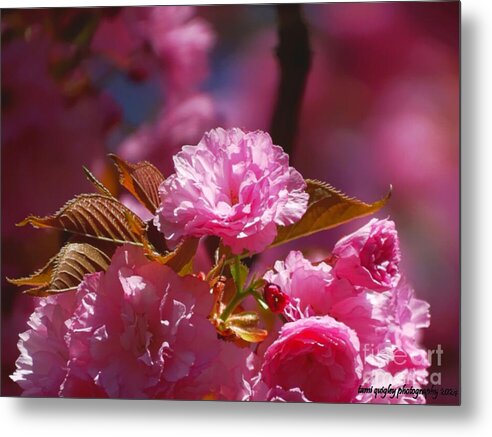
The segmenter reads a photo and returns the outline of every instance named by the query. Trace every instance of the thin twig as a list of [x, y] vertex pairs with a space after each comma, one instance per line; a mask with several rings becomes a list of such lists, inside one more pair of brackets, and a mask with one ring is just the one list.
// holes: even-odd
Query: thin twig
[[292, 153], [298, 126], [298, 120], [307, 77], [311, 64], [311, 53], [307, 28], [302, 15], [301, 5], [297, 4], [276, 5], [278, 21], [278, 28], [279, 42], [277, 48], [277, 56], [280, 68], [280, 78], [276, 104], [271, 122], [270, 131], [275, 144], [281, 145], [288, 154]]

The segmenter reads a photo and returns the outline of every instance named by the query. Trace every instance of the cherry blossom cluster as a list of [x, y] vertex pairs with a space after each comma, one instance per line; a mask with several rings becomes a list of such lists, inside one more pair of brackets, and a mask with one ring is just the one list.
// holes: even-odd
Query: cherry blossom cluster
[[[299, 222], [310, 208], [305, 179], [290, 165], [288, 156], [266, 133], [218, 129], [207, 132], [197, 146], [185, 146], [174, 157], [174, 173], [159, 186], [161, 203], [152, 220], [171, 251], [187, 238], [219, 237], [222, 253], [211, 273], [177, 272], [157, 259], [150, 259], [142, 248], [128, 243], [117, 248], [106, 271], [86, 275], [77, 290], [41, 298], [29, 321], [29, 330], [20, 335], [17, 369], [11, 378], [22, 387], [24, 396], [39, 396], [221, 400], [370, 403], [375, 402], [424, 403], [424, 397], [405, 396], [389, 400], [358, 392], [360, 387], [383, 386], [422, 388], [427, 382], [429, 362], [420, 342], [422, 328], [429, 326], [429, 304], [417, 298], [401, 272], [399, 238], [393, 221], [375, 219], [338, 241], [325, 261], [314, 263], [295, 250], [258, 277], [248, 273], [242, 260], [267, 250], [278, 236], [280, 229]], [[248, 297], [258, 308], [246, 312]], [[158, 46], [165, 52], [165, 42]]]

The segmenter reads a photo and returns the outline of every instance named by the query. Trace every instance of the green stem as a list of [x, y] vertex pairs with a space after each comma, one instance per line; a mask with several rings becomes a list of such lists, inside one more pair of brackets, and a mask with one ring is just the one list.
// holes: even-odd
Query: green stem
[[223, 311], [220, 317], [223, 321], [226, 321], [227, 319], [247, 295], [249, 293], [239, 293], [238, 291]]
[[226, 321], [228, 318], [237, 307], [247, 296], [252, 295], [260, 306], [264, 309], [268, 308], [268, 307], [256, 289], [259, 280], [255, 280], [256, 276], [254, 274], [248, 287], [244, 289], [242, 288], [240, 272], [241, 270], [241, 256], [236, 256], [225, 261], [230, 264], [234, 261], [235, 268], [230, 270], [236, 287], [236, 292], [234, 296], [224, 309], [220, 316], [220, 320]]
[[241, 290], [240, 277], [240, 260], [239, 256], [236, 256], [234, 260], [235, 264], [235, 270], [236, 276], [234, 279], [236, 287], [236, 293], [239, 294], [243, 291]]
[[247, 294], [247, 291], [245, 292], [241, 289], [239, 273], [240, 271], [240, 260], [239, 256], [234, 256], [233, 260], [235, 267], [234, 271], [231, 270], [232, 275], [235, 285], [236, 289], [236, 293], [232, 299], [228, 304], [222, 313], [220, 317], [225, 322], [227, 319], [241, 302]]

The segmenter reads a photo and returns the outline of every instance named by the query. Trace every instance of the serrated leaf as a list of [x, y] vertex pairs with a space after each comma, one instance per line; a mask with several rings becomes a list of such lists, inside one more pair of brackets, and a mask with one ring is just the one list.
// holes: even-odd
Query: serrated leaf
[[55, 256], [43, 267], [35, 272], [31, 275], [27, 277], [12, 279], [7, 278], [7, 281], [12, 284], [19, 286], [40, 286], [48, 284], [51, 280], [53, 268], [53, 263], [56, 257]]
[[309, 199], [307, 211], [299, 221], [289, 226], [279, 226], [277, 236], [270, 247], [277, 246], [286, 242], [313, 234], [317, 232], [332, 228], [355, 219], [374, 213], [383, 207], [387, 202], [391, 195], [391, 189], [385, 197], [371, 204], [366, 203], [354, 198], [349, 197], [327, 184], [316, 180], [306, 180]]
[[242, 292], [248, 275], [249, 271], [248, 267], [241, 262], [237, 256], [232, 264], [229, 265], [232, 277], [236, 285], [237, 292]]
[[51, 228], [68, 232], [73, 234], [111, 242], [121, 244], [127, 243], [140, 246], [147, 244], [146, 231], [146, 225], [140, 218], [129, 209], [114, 198], [97, 194], [84, 194], [76, 197], [68, 202], [54, 215], [43, 217], [29, 216], [17, 225], [22, 226], [29, 224], [36, 228]]
[[114, 197], [113, 195], [105, 185], [97, 179], [87, 167], [83, 166], [83, 171], [87, 178], [101, 194], [102, 194], [109, 197]]
[[160, 198], [158, 189], [160, 185], [165, 179], [161, 172], [152, 164], [146, 161], [139, 162], [135, 164], [130, 163], [113, 154], [108, 155], [113, 159], [120, 175], [119, 182], [123, 186], [141, 203], [154, 215], [160, 203]]
[[18, 286], [33, 286], [24, 292], [39, 297], [75, 290], [82, 281], [85, 274], [106, 270], [110, 262], [110, 258], [105, 252], [90, 244], [86, 243], [69, 243], [62, 247], [58, 254], [54, 257], [41, 269], [34, 273], [29, 277], [16, 279], [6, 279], [11, 283]]

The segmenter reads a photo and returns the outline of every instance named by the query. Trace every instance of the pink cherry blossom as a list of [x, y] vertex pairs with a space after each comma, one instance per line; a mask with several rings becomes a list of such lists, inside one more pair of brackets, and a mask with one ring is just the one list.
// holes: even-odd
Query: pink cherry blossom
[[269, 134], [260, 131], [244, 132], [237, 128], [226, 130], [219, 128], [206, 133], [197, 146], [185, 146], [174, 158], [175, 173], [160, 185], [160, 193], [162, 202], [155, 219], [155, 224], [172, 244], [176, 244], [183, 236], [217, 235], [237, 254], [243, 251], [258, 252], [266, 248], [274, 239], [277, 233], [276, 226], [294, 223], [301, 218], [307, 207], [308, 195], [305, 191], [305, 183], [301, 175], [288, 164], [288, 156], [280, 147], [273, 144]]
[[30, 317], [28, 324], [31, 329], [19, 335], [18, 347], [21, 353], [16, 362], [17, 369], [11, 377], [13, 381], [17, 382], [23, 390], [22, 395], [29, 397], [58, 396], [59, 389], [64, 380], [66, 373], [66, 367], [69, 355], [65, 339], [68, 329], [66, 323], [70, 318], [80, 298], [77, 292], [52, 296], [39, 300], [38, 306]]
[[[429, 326], [429, 306], [426, 302], [414, 298], [414, 291], [407, 285], [399, 284], [397, 288], [387, 292], [366, 292], [366, 296], [371, 294], [373, 299], [384, 299], [384, 305], [372, 305], [372, 318], [366, 318], [363, 310], [352, 309], [352, 315], [337, 312], [338, 308], [334, 308], [333, 315], [351, 326], [361, 337], [361, 353], [364, 366], [363, 377], [363, 387], [381, 387], [390, 385], [395, 388], [405, 387], [421, 388], [427, 384], [429, 362], [426, 351], [419, 343], [421, 329]], [[358, 402], [389, 403], [425, 403], [426, 399], [422, 396], [413, 397], [403, 394], [399, 397], [392, 398], [388, 397], [382, 398], [366, 394], [357, 396]], [[350, 302], [340, 302], [341, 306], [351, 307], [350, 299], [346, 299]]]
[[359, 341], [355, 332], [343, 324], [330, 317], [312, 317], [285, 324], [282, 328], [278, 338], [266, 351], [261, 369], [261, 382], [274, 391], [270, 393], [272, 400], [278, 400], [284, 397], [276, 392], [280, 390], [291, 393], [296, 391], [308, 400], [316, 402], [350, 402], [355, 398], [362, 374], [362, 364], [359, 354]]
[[425, 301], [416, 298], [414, 290], [407, 283], [402, 283], [392, 292], [392, 304], [393, 310], [392, 329], [390, 329], [386, 338], [386, 342], [390, 343], [400, 350], [400, 356], [405, 357], [397, 362], [390, 362], [389, 370], [393, 372], [403, 367], [404, 368], [426, 369], [430, 364], [425, 350], [419, 346], [422, 329], [430, 326], [430, 317], [429, 304]]
[[385, 291], [397, 285], [400, 277], [399, 267], [400, 257], [399, 239], [393, 221], [372, 219], [368, 224], [357, 231], [341, 239], [335, 246], [333, 254], [337, 260], [335, 266], [335, 273], [338, 277], [347, 279], [354, 285], [366, 287], [375, 291]]
[[258, 373], [259, 360], [249, 347], [241, 348], [234, 344], [222, 341], [218, 341], [219, 345], [219, 352], [215, 359], [213, 365], [204, 370], [201, 375], [192, 381], [185, 379], [179, 382], [175, 388], [175, 399], [196, 399], [196, 392], [200, 393], [202, 399], [215, 400], [247, 400], [251, 399], [252, 391], [252, 382]]
[[340, 280], [333, 276], [332, 267], [322, 261], [315, 266], [298, 251], [291, 251], [285, 260], [275, 262], [273, 270], [267, 271], [264, 275], [265, 280], [278, 286], [291, 299], [285, 310], [285, 315], [290, 322], [303, 317], [329, 314], [334, 304], [346, 298], [356, 296], [357, 292], [347, 280]]
[[[214, 329], [207, 319], [213, 303], [206, 283], [191, 277], [180, 278], [168, 268], [155, 263], [149, 263], [139, 249], [128, 248], [118, 252], [113, 258], [111, 265], [106, 274], [96, 283], [85, 282], [86, 294], [74, 314], [69, 346], [70, 350], [69, 372], [61, 394], [71, 395], [72, 385], [75, 389], [80, 381], [91, 380], [110, 397], [135, 398], [174, 398], [174, 387], [183, 379], [193, 379], [211, 364], [218, 352], [218, 344]], [[201, 393], [194, 393], [195, 398], [200, 398]]]
[[[300, 252], [292, 251], [284, 261], [277, 261], [272, 269], [263, 276], [266, 280], [280, 287], [290, 297], [290, 303], [284, 311], [284, 316], [291, 321], [317, 316], [329, 316], [346, 325], [356, 333], [361, 344], [361, 357], [363, 365], [363, 386], [381, 385], [380, 379], [384, 376], [387, 385], [391, 383], [395, 387], [411, 384], [418, 388], [426, 385], [427, 369], [430, 365], [426, 352], [419, 343], [422, 329], [428, 327], [430, 322], [428, 302], [416, 299], [413, 289], [401, 279], [396, 287], [383, 292], [352, 285], [345, 279], [334, 278], [335, 269], [323, 262], [314, 265], [302, 256]], [[415, 399], [406, 396], [390, 400], [396, 403], [425, 402], [425, 398], [420, 396]], [[389, 398], [382, 399], [365, 394], [357, 397], [360, 402], [388, 402]], [[262, 388], [261, 395], [282, 398], [281, 394], [273, 395], [272, 387]], [[273, 338], [266, 341], [277, 341]]]
[[378, 344], [383, 341], [389, 330], [392, 317], [391, 297], [389, 293], [374, 292], [370, 290], [363, 290], [359, 294], [341, 300], [332, 306], [329, 312], [330, 315], [343, 322], [356, 331], [362, 344]]
[[[78, 290], [43, 299], [31, 318], [31, 329], [22, 335], [19, 344], [21, 352], [13, 378], [24, 390], [24, 395], [39, 396], [192, 399], [201, 399], [213, 392], [222, 398], [242, 399], [250, 390], [243, 380], [243, 372], [250, 372], [247, 364], [250, 351], [238, 349], [237, 355], [218, 340], [215, 329], [207, 318], [212, 306], [212, 298], [207, 283], [191, 276], [180, 277], [167, 267], [147, 260], [140, 248], [125, 246], [116, 251], [107, 272], [87, 275]], [[207, 384], [202, 384], [206, 374]]]
[[[396, 345], [387, 342], [379, 345], [377, 349], [371, 351], [367, 354], [368, 349], [364, 346], [361, 351], [363, 356], [364, 366], [362, 387], [386, 387], [390, 386], [396, 389], [401, 388], [409, 388], [420, 389], [428, 384], [428, 373], [427, 369], [429, 365], [425, 351], [421, 350], [423, 356], [419, 363], [413, 363], [406, 353]], [[426, 398], [421, 395], [408, 395], [408, 393], [401, 393], [401, 396], [389, 397], [376, 396], [374, 394], [362, 393], [357, 396], [357, 402], [368, 403], [397, 403], [401, 404], [416, 403], [421, 404], [426, 403]]]

